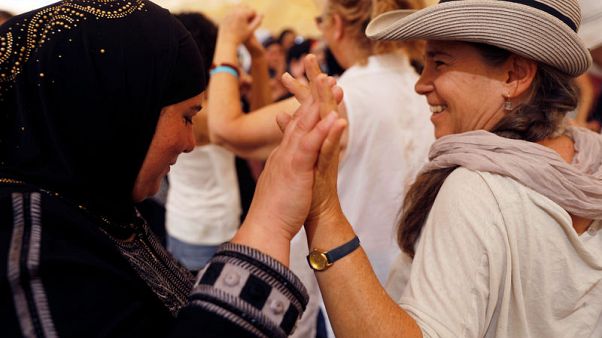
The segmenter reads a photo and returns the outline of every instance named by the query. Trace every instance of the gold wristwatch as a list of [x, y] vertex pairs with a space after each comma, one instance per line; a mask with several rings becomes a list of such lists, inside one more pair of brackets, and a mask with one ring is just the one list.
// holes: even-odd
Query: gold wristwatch
[[344, 244], [329, 251], [323, 251], [316, 249], [312, 250], [307, 257], [308, 262], [311, 268], [317, 271], [321, 271], [325, 270], [329, 267], [336, 261], [347, 255], [352, 252], [360, 246], [360, 240], [356, 235], [352, 240]]

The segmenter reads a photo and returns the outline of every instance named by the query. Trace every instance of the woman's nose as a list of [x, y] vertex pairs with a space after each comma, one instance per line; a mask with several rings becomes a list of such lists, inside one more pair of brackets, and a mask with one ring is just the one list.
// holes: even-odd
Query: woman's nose
[[415, 85], [415, 90], [418, 94], [423, 95], [425, 95], [432, 91], [434, 88], [432, 83], [432, 79], [429, 75], [429, 73], [426, 68], [425, 68], [419, 78]]
[[186, 141], [185, 146], [183, 152], [188, 153], [192, 151], [196, 145], [196, 142], [192, 128], [191, 129], [191, 130], [186, 132]]

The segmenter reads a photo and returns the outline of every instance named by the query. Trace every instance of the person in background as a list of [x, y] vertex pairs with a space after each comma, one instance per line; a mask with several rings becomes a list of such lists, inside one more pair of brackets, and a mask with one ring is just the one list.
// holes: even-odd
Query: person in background
[[285, 55], [289, 53], [288, 52], [293, 45], [295, 45], [297, 36], [296, 32], [292, 29], [291, 28], [287, 28], [282, 30], [277, 39], [284, 51]]
[[[193, 121], [201, 106], [207, 80], [206, 67], [191, 34], [166, 10], [148, 1], [93, 2], [77, 0], [61, 2], [15, 17], [0, 29], [0, 37], [7, 49], [0, 49], [0, 244], [0, 286], [3, 337], [285, 337], [291, 333], [308, 300], [302, 283], [287, 269], [290, 240], [295, 233], [275, 233], [264, 225], [277, 226], [276, 219], [298, 228], [309, 211], [316, 160], [320, 152], [328, 153], [328, 144], [336, 144], [344, 126], [334, 117], [321, 121], [315, 112], [299, 109], [278, 150], [273, 153], [259, 184], [251, 212], [232, 241], [219, 247], [208, 268], [195, 278], [166, 252], [135, 208], [135, 204], [156, 193], [162, 180], [181, 153], [192, 151], [195, 144]], [[23, 54], [9, 53], [5, 50], [23, 50]], [[48, 39], [41, 33], [47, 30], [52, 37]], [[285, 247], [273, 246], [274, 239]]]
[[[165, 224], [167, 232], [167, 250], [190, 271], [199, 271], [213, 255], [221, 244], [230, 240], [239, 228], [241, 209], [234, 155], [221, 147], [209, 144], [206, 119], [207, 95], [204, 94], [202, 103], [203, 109], [195, 116], [193, 128], [195, 132], [196, 144], [193, 150], [180, 156], [177, 162], [173, 165], [169, 174], [169, 187], [166, 204], [166, 215]], [[212, 64], [217, 36], [217, 26], [201, 13], [183, 13], [175, 16], [191, 34], [203, 58], [205, 70], [209, 72]]]
[[278, 39], [271, 37], [262, 43], [266, 51], [265, 55], [268, 63], [269, 71], [269, 75], [270, 91], [274, 102], [280, 101], [289, 97], [290, 95], [282, 83], [281, 77], [287, 69], [286, 58], [286, 52]]
[[596, 131], [600, 131], [602, 122], [602, 97], [600, 93], [602, 89], [602, 36], [599, 31], [602, 31], [602, 2], [593, 0], [580, 0], [580, 4], [582, 8], [583, 18], [579, 33], [591, 53], [593, 61], [592, 67], [584, 74], [576, 79], [580, 92], [580, 100], [579, 105], [575, 119], [575, 123], [580, 126]]
[[296, 43], [290, 47], [287, 54], [287, 58], [288, 72], [294, 77], [298, 79], [304, 79], [305, 70], [303, 60], [305, 56], [311, 52], [312, 46], [315, 42], [314, 40], [310, 39], [306, 39], [299, 43]]

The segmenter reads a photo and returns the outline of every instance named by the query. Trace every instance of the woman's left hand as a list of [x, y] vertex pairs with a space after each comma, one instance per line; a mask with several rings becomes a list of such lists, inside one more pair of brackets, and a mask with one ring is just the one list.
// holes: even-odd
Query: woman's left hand
[[[290, 241], [300, 229], [310, 210], [315, 173], [321, 151], [329, 151], [329, 147], [338, 143], [346, 124], [334, 111], [320, 120], [321, 106], [320, 101], [306, 95], [305, 100], [286, 126], [282, 142], [269, 157], [264, 170], [259, 179], [252, 204], [247, 217], [233, 241], [253, 247], [272, 256], [288, 266]], [[322, 76], [318, 81], [310, 82], [310, 92], [316, 93], [325, 88], [332, 90], [332, 82]]]

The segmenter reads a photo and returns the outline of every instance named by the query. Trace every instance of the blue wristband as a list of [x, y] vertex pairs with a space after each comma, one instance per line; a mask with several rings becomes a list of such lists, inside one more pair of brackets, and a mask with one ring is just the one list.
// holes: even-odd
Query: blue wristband
[[225, 65], [221, 65], [217, 66], [210, 71], [210, 75], [212, 76], [219, 73], [228, 73], [232, 75], [237, 78], [238, 78], [238, 71], [233, 68], [233, 67]]

